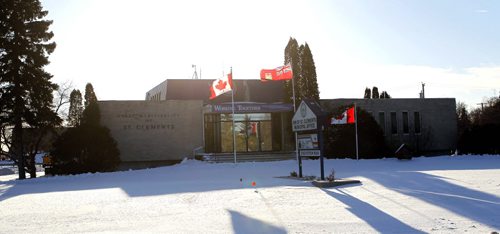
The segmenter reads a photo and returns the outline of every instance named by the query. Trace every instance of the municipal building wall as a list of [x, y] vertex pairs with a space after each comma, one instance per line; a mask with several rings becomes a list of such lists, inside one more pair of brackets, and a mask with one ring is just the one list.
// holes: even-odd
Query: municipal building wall
[[110, 129], [112, 135], [117, 142], [123, 167], [144, 167], [164, 165], [181, 160], [185, 157], [191, 157], [194, 149], [203, 145], [203, 125], [202, 112], [203, 102], [199, 100], [186, 100], [180, 101], [171, 100], [167, 101], [99, 101], [99, 105], [101, 113], [101, 123]]

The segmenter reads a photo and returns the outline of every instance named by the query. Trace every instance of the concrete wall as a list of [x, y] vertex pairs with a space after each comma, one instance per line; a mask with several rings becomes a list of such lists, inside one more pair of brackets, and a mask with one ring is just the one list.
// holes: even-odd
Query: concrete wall
[[160, 165], [162, 162], [180, 160], [186, 157], [192, 157], [192, 150], [203, 145], [202, 101], [99, 101], [99, 105], [101, 113], [101, 123], [110, 129], [112, 135], [117, 142], [121, 155], [121, 159], [124, 163], [147, 164], [147, 162], [152, 162]]
[[[448, 153], [456, 149], [457, 135], [456, 102], [454, 98], [433, 98], [419, 99], [415, 98], [413, 99], [339, 99], [321, 100], [320, 102], [323, 108], [327, 111], [331, 111], [340, 106], [347, 105], [351, 105], [354, 103], [366, 111], [371, 113], [375, 120], [381, 125], [385, 125], [385, 139], [387, 144], [393, 148], [396, 148], [403, 143], [411, 146], [416, 150], [431, 153]], [[391, 134], [391, 112], [396, 112], [398, 132], [395, 134]], [[414, 122], [415, 124], [414, 112], [420, 112], [421, 129], [421, 133], [415, 133]], [[409, 118], [409, 133], [403, 133], [403, 112], [408, 112]], [[385, 123], [379, 123], [379, 112], [385, 112]]]

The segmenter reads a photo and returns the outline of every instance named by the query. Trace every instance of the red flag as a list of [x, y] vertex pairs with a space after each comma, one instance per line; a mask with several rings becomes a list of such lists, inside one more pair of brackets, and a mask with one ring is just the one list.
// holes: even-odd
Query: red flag
[[350, 124], [355, 123], [355, 111], [354, 107], [349, 108], [346, 112], [347, 112], [347, 124]]
[[332, 125], [337, 124], [350, 124], [355, 123], [355, 115], [354, 111], [355, 111], [354, 107], [350, 107], [352, 108], [349, 108], [340, 115], [341, 116], [331, 118], [331, 123]]
[[261, 81], [278, 80], [289, 80], [293, 78], [293, 74], [291, 65], [289, 64], [287, 65], [278, 67], [274, 69], [262, 69], [260, 73]]
[[232, 74], [230, 73], [226, 76], [222, 76], [224, 77], [215, 80], [210, 87], [210, 92], [211, 94], [210, 99], [213, 99], [220, 95], [221, 95], [227, 92], [232, 91], [233, 84], [232, 81]]

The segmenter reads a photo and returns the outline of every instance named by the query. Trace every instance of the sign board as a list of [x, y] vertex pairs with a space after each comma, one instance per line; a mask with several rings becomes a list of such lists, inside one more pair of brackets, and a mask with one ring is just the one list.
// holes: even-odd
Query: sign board
[[[324, 165], [322, 152], [323, 148], [322, 137], [323, 139], [323, 126], [326, 115], [327, 115], [316, 101], [304, 99], [299, 106], [292, 119], [292, 129], [296, 134], [297, 146], [299, 152], [297, 156], [299, 165], [299, 177], [302, 177], [302, 157], [320, 157], [321, 173], [321, 179], [324, 179]], [[299, 135], [296, 133], [298, 132], [302, 133]]]
[[312, 157], [317, 157], [321, 155], [321, 150], [320, 152], [319, 145], [318, 135], [317, 133], [314, 133], [310, 134], [302, 134], [298, 135], [297, 139], [299, 146], [299, 156], [303, 157], [314, 156]]
[[297, 112], [294, 115], [292, 119], [292, 129], [294, 132], [301, 131], [312, 130], [316, 130], [317, 128], [317, 117], [315, 114], [309, 107], [305, 102], [302, 102], [299, 107]]
[[317, 149], [319, 148], [318, 135], [316, 134], [299, 134], [297, 138], [299, 146], [298, 148], [301, 150], [304, 149]]
[[312, 156], [317, 157], [321, 156], [320, 150], [318, 149], [316, 150], [302, 150], [298, 151], [301, 152], [298, 154], [302, 157], [307, 156]]
[[[234, 108], [236, 113], [266, 113], [270, 112], [271, 113], [282, 112], [293, 111], [293, 104], [272, 104], [250, 103], [235, 103]], [[233, 107], [231, 103], [226, 103], [224, 104], [219, 104], [207, 105], [205, 109], [207, 113], [233, 113]]]

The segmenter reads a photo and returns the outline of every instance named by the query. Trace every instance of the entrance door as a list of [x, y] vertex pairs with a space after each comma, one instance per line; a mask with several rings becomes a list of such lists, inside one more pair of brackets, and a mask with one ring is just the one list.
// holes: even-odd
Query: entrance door
[[270, 113], [249, 113], [247, 114], [235, 114], [233, 131], [233, 118], [232, 114], [206, 115], [205, 120], [205, 144], [212, 144], [212, 146], [205, 146], [207, 150], [218, 153], [218, 152], [227, 153], [233, 152], [233, 132], [237, 152], [248, 152], [273, 151], [273, 127]]

